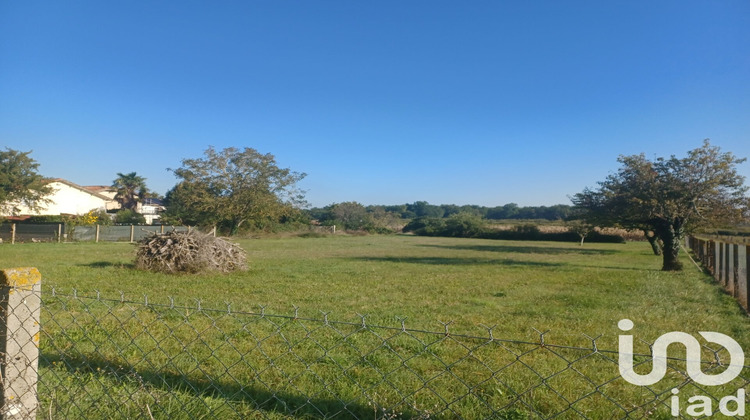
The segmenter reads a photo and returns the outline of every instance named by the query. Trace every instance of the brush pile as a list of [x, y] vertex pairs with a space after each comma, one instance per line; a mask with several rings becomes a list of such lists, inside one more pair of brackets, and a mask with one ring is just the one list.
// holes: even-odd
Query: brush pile
[[173, 231], [144, 238], [138, 242], [137, 247], [135, 264], [138, 269], [173, 274], [178, 273], [229, 272], [246, 269], [246, 252], [239, 246], [222, 238], [218, 238], [198, 232], [179, 232]]

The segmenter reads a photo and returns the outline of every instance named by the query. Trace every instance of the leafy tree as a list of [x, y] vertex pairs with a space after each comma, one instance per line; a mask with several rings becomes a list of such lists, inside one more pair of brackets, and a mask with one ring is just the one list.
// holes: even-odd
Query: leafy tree
[[425, 201], [418, 201], [408, 206], [409, 210], [415, 213], [416, 217], [437, 217], [439, 218], [444, 216], [443, 210], [440, 206], [432, 205]]
[[485, 226], [484, 219], [473, 213], [464, 212], [460, 213], [454, 214], [445, 219], [445, 228], [443, 233], [445, 236], [462, 237], [476, 237], [484, 230]]
[[368, 210], [373, 222], [373, 228], [372, 230], [378, 233], [392, 233], [395, 231], [401, 230], [405, 223], [398, 212], [387, 211], [385, 206], [368, 206]]
[[579, 236], [580, 240], [580, 246], [583, 246], [585, 238], [594, 231], [595, 226], [590, 223], [584, 219], [575, 219], [564, 222], [567, 226], [569, 231], [573, 232]]
[[[177, 226], [181, 225], [190, 226], [214, 224], [215, 215], [208, 212], [207, 206], [196, 206], [191, 200], [201, 195], [204, 191], [196, 185], [191, 183], [182, 182], [178, 184], [166, 193], [164, 201], [164, 205], [166, 209], [160, 216], [160, 220], [162, 224], [173, 225]], [[210, 197], [206, 196], [204, 200], [210, 200]], [[206, 210], [201, 209], [206, 208]]]
[[[583, 192], [570, 199], [577, 205], [569, 217], [569, 221], [578, 221], [595, 226], [612, 226], [634, 231], [642, 231], [644, 236], [651, 246], [653, 254], [657, 256], [662, 255], [663, 242], [651, 229], [651, 225], [632, 214], [622, 212], [633, 208], [624, 209], [628, 205], [623, 202], [615, 204], [616, 198], [607, 199], [602, 191], [594, 191], [586, 188]], [[644, 177], [648, 177], [650, 172], [647, 161], [640, 154], [637, 159], [629, 159], [630, 169], [630, 178], [634, 178], [636, 173]], [[623, 217], [626, 213], [629, 217]]]
[[443, 210], [443, 217], [448, 217], [454, 214], [459, 214], [462, 210], [462, 209], [459, 205], [449, 204], [445, 205], [445, 204], [440, 206]]
[[253, 224], [257, 227], [263, 227], [269, 223], [277, 223], [293, 212], [295, 208], [304, 205], [304, 194], [296, 185], [306, 175], [286, 169], [279, 168], [273, 155], [260, 153], [252, 148], [237, 149], [230, 147], [217, 152], [213, 147], [209, 147], [202, 158], [182, 160], [182, 167], [172, 171], [181, 181], [167, 195], [167, 209], [163, 217], [167, 220], [179, 219], [184, 222], [191, 222], [202, 225], [222, 225], [229, 229], [230, 234], [236, 234], [243, 224]]
[[37, 210], [51, 200], [44, 198], [53, 192], [43, 177], [37, 173], [38, 164], [28, 155], [32, 152], [21, 152], [7, 148], [5, 151], [0, 151], [0, 214], [17, 214], [21, 205], [25, 206], [32, 210]]
[[367, 229], [373, 226], [373, 220], [371, 215], [362, 204], [355, 202], [344, 202], [342, 203], [334, 204], [330, 206], [328, 219], [333, 221], [334, 224], [339, 225], [348, 230], [356, 230]]
[[112, 187], [116, 189], [115, 199], [121, 204], [123, 209], [135, 210], [139, 201], [146, 196], [147, 190], [145, 182], [145, 178], [137, 175], [135, 171], [127, 174], [117, 173], [118, 178], [113, 181]]
[[681, 242], [685, 235], [700, 228], [740, 222], [749, 204], [746, 194], [748, 187], [744, 186], [744, 177], [737, 173], [736, 166], [746, 160], [737, 158], [731, 153], [722, 153], [718, 147], [711, 146], [709, 141], [705, 140], [703, 146], [689, 152], [685, 158], [680, 159], [674, 156], [649, 161], [644, 155], [622, 156], [617, 160], [622, 164], [617, 173], [607, 177], [596, 190], [586, 189], [572, 198], [573, 203], [580, 209], [588, 211], [602, 222], [617, 223], [623, 226], [638, 226], [649, 229], [663, 244], [663, 271], [682, 270], [678, 257]]

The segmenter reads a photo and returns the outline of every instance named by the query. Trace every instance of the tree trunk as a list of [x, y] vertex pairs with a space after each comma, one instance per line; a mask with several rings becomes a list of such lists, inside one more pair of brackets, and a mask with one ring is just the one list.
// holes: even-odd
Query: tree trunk
[[238, 219], [240, 220], [235, 220], [233, 221], [229, 236], [232, 236], [236, 235], [239, 231], [240, 226], [242, 225], [245, 220], [246, 219]]
[[680, 220], [676, 220], [672, 222], [665, 221], [659, 222], [655, 228], [654, 233], [663, 241], [663, 271], [679, 271], [683, 268], [681, 263], [678, 258], [679, 254], [680, 246], [683, 235], [682, 224]]
[[659, 239], [655, 233], [649, 230], [643, 230], [645, 236], [651, 246], [653, 253], [657, 256], [662, 255], [662, 247], [660, 243]]

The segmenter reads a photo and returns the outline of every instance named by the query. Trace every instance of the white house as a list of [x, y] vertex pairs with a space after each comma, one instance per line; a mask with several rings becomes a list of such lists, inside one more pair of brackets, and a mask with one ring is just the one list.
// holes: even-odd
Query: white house
[[120, 205], [114, 199], [63, 179], [58, 178], [50, 180], [48, 184], [52, 189], [53, 193], [46, 197], [52, 201], [40, 206], [39, 210], [34, 211], [23, 205], [18, 206], [19, 210], [18, 215], [57, 215], [64, 214], [81, 215], [93, 210], [103, 210], [120, 208]]
[[143, 215], [146, 220], [146, 223], [150, 225], [158, 222], [160, 218], [160, 214], [165, 208], [163, 204], [162, 200], [154, 198], [145, 198], [137, 203], [137, 212]]

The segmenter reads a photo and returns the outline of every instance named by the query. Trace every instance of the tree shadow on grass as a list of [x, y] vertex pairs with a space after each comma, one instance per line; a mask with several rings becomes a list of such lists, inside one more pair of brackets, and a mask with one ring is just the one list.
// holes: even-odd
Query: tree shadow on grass
[[90, 263], [83, 264], [79, 264], [79, 266], [102, 269], [103, 268], [110, 268], [110, 267], [126, 269], [136, 269], [135, 264], [131, 263], [115, 263], [108, 261], [98, 261]]
[[441, 265], [491, 265], [514, 266], [547, 267], [558, 267], [569, 266], [565, 263], [526, 261], [516, 260], [508, 258], [504, 259], [474, 258], [448, 257], [358, 257], [356, 258], [347, 258], [362, 261], [377, 262], [400, 263], [418, 264]]
[[[188, 395], [193, 397], [200, 406], [207, 399], [223, 399], [228, 409], [240, 415], [239, 411], [246, 415], [247, 411], [272, 412], [288, 416], [303, 418], [347, 419], [356, 418], [373, 418], [373, 406], [351, 401], [346, 402], [341, 399], [320, 397], [324, 392], [312, 390], [309, 395], [276, 390], [260, 381], [244, 384], [229, 380], [218, 380], [200, 375], [201, 369], [195, 369], [200, 374], [177, 374], [148, 369], [137, 369], [130, 365], [124, 365], [119, 361], [110, 361], [98, 355], [84, 355], [79, 353], [74, 355], [42, 354], [39, 360], [40, 368], [58, 369], [62, 367], [84, 384], [93, 380], [105, 388], [114, 380], [118, 390], [122, 391], [123, 387], [132, 384], [141, 389], [145, 386], [156, 391], [150, 407], [145, 407], [142, 397], [135, 400], [131, 395], [132, 409], [142, 411], [145, 419], [153, 413], [157, 415], [162, 414], [160, 404], [171, 406], [170, 415], [174, 415], [175, 405], [183, 403]], [[54, 400], [42, 403], [58, 405], [73, 404], [77, 406], [76, 400], [98, 397], [94, 395], [69, 395], [70, 400], [66, 402], [64, 390], [55, 388]], [[108, 412], [116, 411], [123, 415], [119, 408], [123, 403], [110, 395]], [[202, 414], [193, 412], [195, 405], [183, 406], [178, 410], [189, 416]], [[408, 418], [416, 417], [419, 413], [399, 409]], [[215, 414], [207, 404], [202, 408], [210, 414]], [[361, 395], [359, 399], [369, 400], [369, 396]], [[48, 375], [55, 376], [54, 371], [48, 371]], [[169, 394], [165, 400], [163, 393]], [[107, 405], [107, 400], [99, 402]]]
[[593, 249], [581, 247], [579, 248], [561, 247], [541, 246], [524, 246], [502, 245], [438, 245], [425, 244], [417, 246], [459, 250], [493, 252], [504, 253], [548, 254], [558, 255], [563, 254], [603, 255], [608, 255], [617, 253], [619, 251], [604, 249]]

